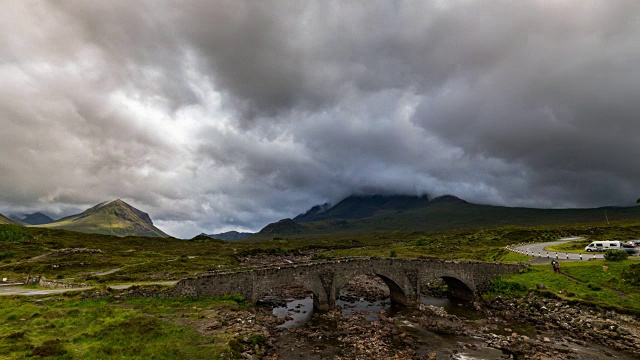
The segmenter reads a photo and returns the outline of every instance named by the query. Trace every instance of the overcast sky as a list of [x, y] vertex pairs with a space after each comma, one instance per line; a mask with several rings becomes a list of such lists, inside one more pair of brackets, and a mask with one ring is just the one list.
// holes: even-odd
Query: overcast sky
[[269, 222], [299, 214], [316, 204], [337, 201], [353, 193], [456, 195], [472, 202], [513, 206], [550, 207], [584, 207], [633, 204], [640, 195], [640, 0], [594, 0], [298, 1], [97, 1], [5, 1], [0, 4], [0, 210], [4, 214], [39, 211], [54, 217], [76, 213], [103, 201], [120, 198], [150, 214], [156, 225], [176, 237], [231, 230], [257, 231]]

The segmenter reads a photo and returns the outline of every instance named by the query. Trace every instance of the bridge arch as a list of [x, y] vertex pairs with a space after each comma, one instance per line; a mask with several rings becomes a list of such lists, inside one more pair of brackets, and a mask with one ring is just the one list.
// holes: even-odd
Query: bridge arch
[[365, 269], [357, 269], [339, 277], [336, 282], [335, 291], [336, 296], [354, 277], [365, 275], [375, 276], [382, 280], [386, 285], [388, 287], [392, 303], [397, 303], [405, 305], [409, 304], [414, 298], [410, 296], [415, 293], [415, 291], [409, 282], [403, 279], [403, 274], [399, 272], [397, 273], [386, 271], [379, 271], [382, 269], [363, 268]]
[[443, 276], [440, 278], [444, 281], [448, 288], [448, 290], [452, 297], [465, 300], [471, 301], [475, 300], [475, 292], [463, 281], [455, 277], [447, 276]]
[[325, 292], [320, 283], [313, 278], [310, 274], [294, 272], [286, 270], [280, 273], [271, 274], [262, 278], [254, 279], [253, 284], [253, 296], [252, 296], [254, 303], [266, 296], [276, 294], [281, 287], [293, 285], [304, 289], [312, 294], [314, 304], [326, 303], [327, 299]]

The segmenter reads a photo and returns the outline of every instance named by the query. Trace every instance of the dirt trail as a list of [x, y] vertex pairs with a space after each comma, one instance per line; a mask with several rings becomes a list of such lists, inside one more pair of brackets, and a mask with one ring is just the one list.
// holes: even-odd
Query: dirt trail
[[[58, 294], [68, 292], [89, 290], [95, 288], [95, 286], [91, 286], [79, 288], [57, 289], [48, 289], [9, 285], [7, 286], [0, 286], [0, 296], [20, 295], [27, 296]], [[111, 288], [120, 290], [129, 288], [135, 286], [155, 285], [170, 286], [174, 285], [179, 281], [160, 281], [158, 282], [144, 282], [123, 284], [111, 285], [106, 285]]]
[[17, 265], [20, 264], [24, 263], [37, 261], [39, 260], [53, 255], [56, 252], [49, 252], [44, 254], [36, 256], [32, 258], [27, 259], [16, 262], [0, 265], [0, 268]]

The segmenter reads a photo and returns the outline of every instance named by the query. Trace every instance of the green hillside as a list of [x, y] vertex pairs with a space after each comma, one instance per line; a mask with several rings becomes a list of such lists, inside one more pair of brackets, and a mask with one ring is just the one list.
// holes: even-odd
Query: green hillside
[[[423, 197], [408, 198], [407, 204], [403, 205], [399, 197], [388, 197], [386, 202], [383, 196], [350, 197], [321, 213], [308, 216], [304, 214], [295, 218], [300, 226], [293, 232], [279, 231], [279, 235], [302, 236], [352, 234], [397, 231], [435, 231], [506, 226], [531, 226], [613, 222], [615, 221], [640, 220], [640, 207], [611, 207], [580, 209], [548, 209], [520, 208], [473, 204], [453, 196], [448, 195], [429, 200]], [[272, 232], [262, 231], [255, 237], [268, 237]], [[274, 224], [270, 224], [264, 230], [272, 228]]]
[[19, 223], [13, 220], [12, 220], [5, 216], [1, 214], [0, 215], [0, 224], [16, 224], [20, 225]]
[[108, 235], [127, 236], [166, 237], [170, 236], [154, 226], [148, 214], [141, 211], [119, 199], [111, 202], [99, 204], [77, 215], [73, 215], [48, 224], [37, 225], [37, 227], [62, 229], [86, 233], [103, 234]]

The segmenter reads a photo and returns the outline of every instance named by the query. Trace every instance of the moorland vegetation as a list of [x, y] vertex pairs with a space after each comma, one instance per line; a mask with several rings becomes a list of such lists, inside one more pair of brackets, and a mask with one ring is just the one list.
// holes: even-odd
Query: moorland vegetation
[[[70, 282], [90, 284], [108, 292], [115, 284], [130, 283], [142, 284], [167, 280], [175, 280], [208, 271], [246, 267], [245, 258], [262, 257], [276, 261], [303, 254], [310, 259], [358, 256], [455, 259], [508, 262], [530, 261], [527, 256], [507, 251], [505, 245], [529, 242], [545, 242], [568, 236], [583, 236], [589, 241], [600, 239], [632, 239], [640, 237], [640, 222], [626, 220], [607, 223], [569, 224], [528, 227], [516, 226], [430, 231], [397, 231], [300, 236], [274, 236], [267, 238], [229, 243], [200, 235], [190, 240], [155, 237], [120, 237], [55, 229], [0, 225], [0, 276], [21, 281], [29, 274]], [[210, 299], [124, 298], [83, 299], [79, 291], [62, 295], [38, 297], [0, 296], [0, 355], [8, 359], [35, 356], [51, 356], [55, 358], [202, 358], [233, 357], [249, 347], [260, 348], [258, 342], [264, 335], [259, 333], [242, 335], [225, 324], [207, 331], [205, 335], [194, 326], [198, 319], [226, 316], [252, 307], [237, 296]], [[563, 262], [561, 273], [554, 273], [548, 264], [530, 266], [521, 273], [500, 277], [487, 297], [521, 297], [531, 293], [575, 303], [640, 315], [640, 266], [635, 260]], [[565, 246], [584, 248], [584, 242]]]

